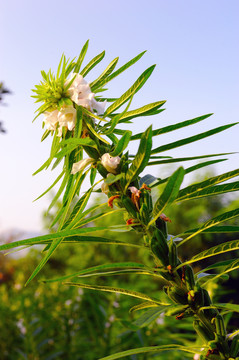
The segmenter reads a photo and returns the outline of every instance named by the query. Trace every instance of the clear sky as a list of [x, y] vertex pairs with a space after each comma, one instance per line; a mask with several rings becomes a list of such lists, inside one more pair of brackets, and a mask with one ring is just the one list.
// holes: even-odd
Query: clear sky
[[[13, 93], [4, 100], [9, 106], [0, 106], [0, 118], [9, 132], [5, 135], [0, 135], [0, 158], [1, 162], [0, 195], [0, 232], [7, 229], [16, 229], [34, 231], [41, 231], [41, 214], [50, 201], [47, 197], [33, 203], [32, 201], [51, 184], [56, 174], [49, 171], [41, 173], [35, 177], [31, 175], [47, 158], [50, 146], [49, 142], [40, 143], [42, 133], [40, 117], [33, 125], [32, 121], [36, 107], [31, 96], [31, 90], [40, 80], [40, 70], [55, 70], [63, 51], [69, 57], [78, 56], [81, 48], [87, 39], [91, 39], [87, 60], [106, 49], [105, 59], [95, 72], [86, 79], [91, 82], [114, 57], [120, 56], [120, 66], [143, 50], [148, 50], [142, 59], [129, 71], [109, 84], [111, 97], [121, 95], [146, 68], [153, 64], [158, 65], [147, 83], [134, 99], [131, 108], [144, 105], [150, 102], [167, 99], [166, 111], [154, 118], [153, 123], [154, 128], [196, 117], [208, 113], [214, 112], [214, 116], [207, 121], [179, 131], [156, 140], [154, 146], [162, 144], [225, 124], [238, 121], [239, 71], [239, 24], [238, 20], [239, 4], [238, 0], [120, 0], [116, 1], [102, 0], [81, 1], [43, 0], [1, 0], [0, 5], [1, 52], [0, 61], [0, 78]], [[167, 155], [201, 155], [210, 153], [238, 151], [239, 126], [213, 137], [171, 152]], [[233, 155], [229, 161], [216, 166], [217, 173], [222, 173], [238, 167], [238, 155]], [[138, 132], [146, 128], [149, 119], [138, 118], [133, 130]]]

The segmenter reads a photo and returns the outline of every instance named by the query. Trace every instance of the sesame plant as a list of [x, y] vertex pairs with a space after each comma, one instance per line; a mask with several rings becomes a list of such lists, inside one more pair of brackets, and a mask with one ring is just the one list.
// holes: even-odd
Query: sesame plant
[[[223, 316], [231, 311], [239, 312], [239, 304], [223, 303], [213, 303], [207, 289], [209, 284], [217, 282], [232, 271], [239, 268], [239, 262], [237, 258], [214, 263], [197, 273], [193, 269], [194, 263], [227, 252], [239, 249], [239, 240], [226, 241], [199, 252], [183, 262], [182, 256], [185, 242], [195, 242], [200, 233], [235, 233], [239, 231], [239, 226], [228, 225], [228, 221], [239, 215], [239, 208], [224, 212], [192, 229], [187, 229], [181, 234], [168, 235], [167, 224], [171, 219], [166, 215], [168, 207], [190, 200], [239, 190], [239, 182], [226, 182], [239, 175], [239, 168], [184, 187], [182, 184], [185, 176], [193, 171], [224, 160], [225, 153], [176, 158], [164, 155], [166, 151], [209, 137], [236, 125], [236, 122], [211, 129], [205, 132], [162, 145], [153, 147], [153, 138], [157, 144], [157, 137], [200, 122], [208, 118], [213, 114], [208, 114], [156, 129], [149, 126], [144, 132], [133, 134], [127, 128], [127, 124], [131, 123], [138, 117], [159, 116], [166, 101], [157, 101], [132, 110], [130, 108], [133, 96], [140, 90], [153, 72], [155, 65], [151, 66], [143, 72], [130, 88], [117, 98], [104, 97], [105, 85], [135, 64], [143, 56], [143, 52], [116, 70], [118, 58], [114, 59], [96, 79], [88, 83], [85, 78], [88, 74], [104, 57], [105, 51], [94, 57], [86, 66], [82, 66], [88, 47], [88, 40], [77, 59], [67, 60], [63, 54], [56, 73], [42, 71], [42, 81], [35, 87], [33, 96], [40, 105], [35, 116], [44, 115], [42, 141], [50, 136], [52, 140], [50, 156], [35, 174], [50, 167], [62, 169], [54, 182], [40, 197], [58, 185], [57, 191], [50, 205], [49, 210], [61, 199], [61, 206], [51, 225], [52, 229], [58, 223], [58, 228], [56, 232], [0, 246], [1, 251], [21, 246], [44, 245], [42, 259], [28, 280], [27, 284], [34, 278], [61, 244], [81, 243], [140, 248], [150, 255], [151, 264], [143, 264], [137, 257], [133, 263], [121, 258], [117, 263], [102, 264], [54, 279], [47, 279], [43, 282], [59, 281], [65, 285], [105, 292], [119, 293], [139, 299], [139, 303], [129, 310], [134, 313], [141, 313], [132, 324], [138, 326], [148, 325], [162, 314], [174, 317], [180, 324], [190, 317], [199, 339], [195, 346], [173, 344], [137, 348], [106, 356], [100, 359], [111, 360], [139, 354], [176, 350], [192, 354], [195, 359], [239, 359], [239, 329], [228, 335]], [[134, 283], [131, 290], [123, 288], [98, 285], [82, 282], [81, 277], [116, 276], [134, 274], [138, 277], [147, 276], [148, 280], [164, 282], [164, 287], [156, 293], [140, 292], [134, 290]], [[141, 175], [145, 168], [180, 163], [201, 159], [201, 162], [189, 167], [180, 166], [166, 178], [157, 178], [151, 175]], [[114, 213], [123, 213], [125, 220], [116, 225], [104, 226], [104, 218]], [[101, 192], [105, 194], [105, 202], [93, 206], [89, 204], [92, 194]], [[140, 242], [125, 240], [125, 232], [136, 232], [140, 238]], [[132, 155], [127, 150], [128, 145], [136, 140], [140, 140], [136, 154]], [[160, 193], [157, 199], [152, 199], [152, 189], [160, 186]], [[111, 211], [103, 211], [106, 202]], [[101, 226], [94, 226], [95, 220], [100, 220]]]

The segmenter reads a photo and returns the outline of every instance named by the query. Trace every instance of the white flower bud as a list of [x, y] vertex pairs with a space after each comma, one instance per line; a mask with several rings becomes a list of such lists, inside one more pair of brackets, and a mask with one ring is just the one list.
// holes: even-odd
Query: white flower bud
[[119, 156], [115, 157], [110, 156], [110, 154], [109, 153], [105, 153], [101, 158], [101, 163], [105, 168], [108, 172], [115, 174], [117, 173], [116, 170], [121, 160], [121, 158]]
[[80, 171], [84, 170], [88, 165], [92, 164], [95, 160], [92, 158], [88, 158], [81, 160], [78, 162], [73, 164], [71, 174], [75, 174]]

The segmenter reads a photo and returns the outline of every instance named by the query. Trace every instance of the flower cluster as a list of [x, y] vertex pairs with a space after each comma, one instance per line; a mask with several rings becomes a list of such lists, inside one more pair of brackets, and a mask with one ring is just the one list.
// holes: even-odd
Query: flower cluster
[[93, 112], [95, 111], [99, 115], [103, 114], [106, 105], [106, 101], [102, 102], [97, 102], [94, 97], [95, 97], [95, 94], [91, 92], [90, 86], [89, 85], [86, 81], [81, 75], [74, 73], [73, 73], [70, 79], [66, 81], [65, 85], [67, 86], [73, 79], [73, 81], [68, 89], [68, 93], [72, 101], [76, 104], [80, 106], [82, 106]]
[[[80, 74], [73, 73], [70, 79], [65, 82], [65, 87], [69, 86], [67, 93], [70, 98], [75, 105], [81, 106], [87, 109], [92, 112], [97, 112], [98, 115], [103, 114], [106, 105], [106, 101], [102, 102], [97, 102], [95, 99], [95, 94], [91, 92], [90, 86]], [[58, 127], [58, 136], [62, 137], [62, 128], [65, 127], [70, 131], [74, 129], [76, 120], [76, 109], [70, 105], [61, 107], [60, 111], [56, 109], [50, 112], [45, 112], [43, 120], [48, 130], [52, 130], [55, 131]]]

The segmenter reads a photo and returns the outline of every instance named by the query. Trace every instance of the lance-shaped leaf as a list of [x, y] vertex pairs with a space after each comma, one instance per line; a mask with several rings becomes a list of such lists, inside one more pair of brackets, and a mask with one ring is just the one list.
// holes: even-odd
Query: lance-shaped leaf
[[229, 241], [225, 243], [215, 246], [200, 253], [196, 255], [189, 260], [179, 265], [176, 269], [181, 268], [181, 267], [204, 259], [210, 257], [221, 254], [227, 252], [237, 250], [239, 249], [239, 240], [232, 240], [234, 241]]
[[55, 154], [55, 157], [60, 158], [64, 157], [65, 155], [69, 154], [75, 149], [81, 146], [89, 146], [97, 149], [97, 145], [96, 144], [93, 140], [88, 137], [84, 138], [72, 138], [63, 142], [63, 146], [64, 144], [66, 145], [62, 150]]
[[155, 346], [147, 347], [143, 347], [129, 350], [118, 353], [101, 358], [98, 360], [113, 360], [117, 359], [124, 358], [128, 356], [139, 354], [154, 353], [159, 353], [165, 351], [177, 350], [185, 352], [188, 352], [193, 354], [202, 352], [201, 347], [188, 347], [180, 345], [174, 344], [170, 344], [168, 345]]
[[96, 285], [85, 284], [76, 282], [66, 282], [62, 284], [73, 286], [76, 286], [82, 288], [101, 291], [105, 292], [118, 293], [145, 300], [160, 304], [160, 301], [145, 294], [131, 290], [115, 287], [104, 286]]
[[219, 274], [215, 276], [211, 279], [210, 279], [206, 282], [204, 283], [205, 287], [210, 281], [214, 281], [227, 274], [232, 271], [237, 270], [239, 269], [239, 259], [233, 260], [234, 261], [230, 261], [229, 265], [225, 266], [223, 270]]
[[204, 197], [206, 197], [218, 195], [239, 190], [239, 181], [235, 182], [225, 184], [209, 187], [205, 189], [197, 191], [190, 195], [180, 200], [176, 199], [177, 203], [178, 201], [196, 199]]
[[[195, 119], [188, 120], [172, 125], [171, 125], [157, 129], [153, 131], [153, 136], [155, 136], [167, 133], [184, 127], [195, 124], [209, 117], [214, 114], [207, 114], [202, 116], [194, 118]], [[136, 140], [141, 138], [142, 134], [143, 133], [139, 133], [132, 136], [131, 140]]]
[[[213, 160], [200, 163], [184, 169], [185, 173], [185, 175], [202, 168], [219, 162], [225, 161], [227, 159], [221, 159], [217, 160]], [[164, 183], [170, 178], [168, 176], [167, 178], [161, 179], [152, 185], [152, 187], [155, 187]], [[183, 189], [179, 191], [179, 195], [180, 193]]]
[[49, 188], [46, 190], [39, 196], [33, 201], [35, 201], [39, 199], [52, 189], [62, 177], [64, 175], [64, 171], [63, 170], [60, 174]]
[[131, 324], [135, 327], [136, 327], [136, 329], [142, 328], [149, 325], [151, 323], [157, 319], [160, 315], [161, 314], [169, 309], [172, 305], [168, 304], [168, 305], [157, 306], [156, 308], [153, 308], [146, 311], [136, 320]]
[[131, 308], [130, 308], [129, 312], [132, 313], [136, 311], [137, 311], [145, 309], [154, 307], [158, 307], [158, 304], [157, 303], [149, 302], [144, 302], [139, 304], [138, 304], [134, 306]]
[[[213, 233], [217, 234], [222, 233], [239, 233], [239, 226], [233, 225], [227, 225], [223, 226], [214, 226], [210, 228], [205, 229], [201, 232], [206, 233]], [[201, 229], [199, 228], [196, 228], [188, 230], [181, 234], [180, 235], [192, 234]]]
[[[122, 120], [127, 121], [128, 121], [137, 117], [144, 116], [148, 116], [156, 114], [163, 111], [165, 109], [158, 109], [167, 101], [158, 101], [133, 110], [126, 112], [121, 118], [120, 122], [122, 122]], [[140, 139], [143, 133], [142, 132], [139, 137], [136, 138], [139, 139]], [[133, 135], [131, 138], [131, 140], [135, 140]], [[114, 116], [117, 116], [119, 114], [114, 114]]]
[[152, 73], [155, 67], [155, 64], [144, 71], [141, 75], [131, 87], [117, 100], [107, 109], [104, 115], [105, 117], [112, 113], [112, 112], [116, 110], [121, 106], [136, 93], [140, 90], [140, 89], [145, 83], [149, 77]]
[[221, 261], [213, 264], [205, 268], [200, 270], [196, 275], [200, 277], [201, 272], [202, 273], [205, 273], [210, 270], [214, 270], [220, 268], [224, 268], [230, 265], [235, 261], [239, 259], [228, 259], [230, 260]]
[[55, 279], [45, 280], [42, 281], [45, 282], [56, 282], [61, 281], [78, 276], [92, 274], [98, 275], [96, 274], [100, 271], [101, 271], [117, 269], [124, 270], [150, 270], [150, 268], [149, 268], [143, 264], [131, 262], [120, 262], [122, 263], [117, 263], [105, 264], [96, 266], [86, 269], [81, 270], [75, 273], [70, 275], [66, 275]]
[[99, 62], [103, 59], [105, 55], [105, 51], [102, 52], [93, 58], [83, 69], [80, 73], [84, 78]]
[[115, 67], [119, 59], [118, 57], [114, 59], [113, 59], [109, 65], [107, 67], [97, 79], [90, 83], [90, 87], [93, 92], [104, 84], [104, 80], [111, 74]]
[[234, 177], [239, 176], [239, 169], [237, 169], [232, 171], [224, 173], [220, 175], [215, 176], [203, 181], [189, 186], [181, 190], [180, 191], [177, 198], [177, 201], [182, 201], [183, 199], [188, 197], [197, 192], [212, 186], [228, 180]]
[[[161, 159], [158, 160], [150, 161], [148, 165], [155, 165], [172, 163], [179, 162], [189, 161], [198, 160], [211, 157], [223, 156], [233, 154], [235, 153], [221, 153], [219, 154], [214, 154], [198, 156], [189, 157], [177, 158], [167, 158], [162, 159], [162, 157], [158, 157]], [[154, 158], [155, 157], [151, 155], [150, 160]], [[155, 156], [156, 159], [157, 157], [158, 156]]]
[[225, 213], [224, 213], [213, 218], [204, 223], [202, 227], [200, 228], [194, 233], [190, 235], [178, 244], [178, 246], [180, 246], [193, 237], [197, 235], [205, 230], [209, 228], [217, 225], [222, 222], [224, 222], [231, 219], [236, 217], [239, 216], [239, 208], [236, 209]]
[[125, 190], [127, 189], [131, 182], [135, 180], [138, 175], [142, 172], [147, 165], [150, 155], [150, 153], [152, 145], [152, 127], [150, 126], [145, 132], [142, 136], [139, 147], [138, 151], [127, 173], [126, 174], [126, 181]]
[[153, 210], [153, 214], [154, 218], [150, 221], [149, 225], [150, 225], [155, 222], [157, 218], [161, 215], [167, 205], [173, 202], [177, 196], [182, 182], [185, 174], [184, 170], [181, 166], [179, 169], [177, 169], [169, 179], [167, 184], [165, 187], [163, 192], [159, 198], [156, 202]]
[[139, 248], [143, 246], [142, 245], [131, 243], [99, 236], [92, 236], [88, 234], [95, 232], [108, 230], [109, 231], [114, 230], [108, 227], [92, 227], [88, 228], [85, 228], [69, 230], [64, 231], [57, 233], [46, 235], [36, 237], [0, 245], [0, 251], [3, 251], [17, 247], [24, 246], [51, 244], [53, 240], [63, 238], [63, 242], [68, 243], [90, 243], [109, 244], [113, 244], [126, 246], [130, 246]]
[[110, 154], [113, 157], [115, 157], [121, 154], [127, 147], [130, 140], [130, 139], [132, 132], [130, 131], [126, 131], [122, 137], [120, 139], [117, 144], [115, 148]]
[[73, 228], [75, 224], [77, 224], [81, 217], [81, 215], [83, 212], [87, 204], [93, 189], [93, 187], [91, 187], [78, 201], [74, 207], [70, 215], [67, 220], [64, 224], [62, 228], [63, 229], [69, 228]]
[[74, 72], [77, 73], [78, 73], [81, 67], [82, 63], [84, 59], [88, 48], [89, 42], [89, 40], [87, 40], [82, 49], [79, 56], [74, 68]]
[[188, 144], [205, 138], [211, 136], [215, 134], [223, 131], [229, 128], [238, 124], [239, 123], [234, 123], [230, 124], [218, 127], [202, 133], [186, 138], [161, 146], [157, 148], [153, 149], [151, 153], [154, 154], [162, 152], [169, 150]]
[[[103, 86], [110, 81], [116, 77], [121, 73], [137, 62], [144, 54], [147, 51], [144, 51], [129, 61], [118, 69], [113, 73], [107, 77], [104, 77], [104, 79], [102, 79], [99, 86]], [[107, 100], [109, 101], [108, 98]]]
[[227, 304], [222, 303], [218, 303], [214, 305], [216, 306], [214, 307], [217, 307], [223, 309], [232, 311], [237, 312], [239, 313], [239, 305], [237, 304], [225, 303]]

